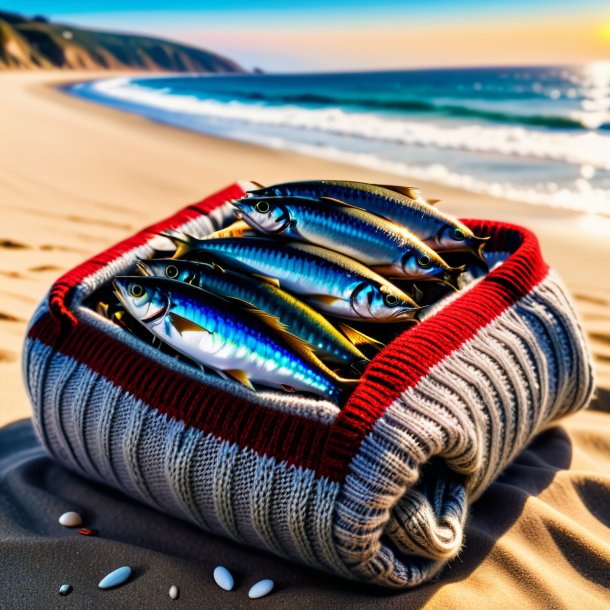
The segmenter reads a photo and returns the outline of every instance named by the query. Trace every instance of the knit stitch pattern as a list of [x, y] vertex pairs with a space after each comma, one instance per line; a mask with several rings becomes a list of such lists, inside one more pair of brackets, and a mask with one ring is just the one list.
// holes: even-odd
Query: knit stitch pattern
[[180, 229], [202, 236], [219, 228], [230, 217], [230, 200], [244, 193], [237, 184], [183, 210], [89, 260], [57, 280], [32, 319], [26, 336], [23, 366], [38, 435], [50, 454], [67, 468], [121, 490], [144, 503], [232, 539], [341, 576], [395, 588], [415, 586], [433, 577], [462, 547], [468, 508], [534, 435], [555, 420], [587, 405], [594, 387], [591, 357], [571, 301], [559, 277], [543, 263], [536, 237], [521, 227], [485, 221], [464, 220], [476, 233], [493, 235], [486, 250], [489, 262], [502, 261], [487, 276], [433, 309], [426, 319], [397, 338], [373, 359], [348, 403], [340, 410], [330, 402], [269, 391], [253, 393], [239, 385], [204, 373], [153, 348], [94, 313], [83, 302], [116, 274], [133, 272], [135, 260], [151, 255], [165, 229]]

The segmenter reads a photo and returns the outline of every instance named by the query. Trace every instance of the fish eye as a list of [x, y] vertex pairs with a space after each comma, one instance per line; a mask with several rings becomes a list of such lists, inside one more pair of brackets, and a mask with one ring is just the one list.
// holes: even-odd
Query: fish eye
[[430, 267], [432, 263], [432, 258], [428, 255], [424, 254], [420, 256], [419, 256], [417, 260], [417, 263], [419, 267], [424, 268]]
[[135, 298], [143, 297], [142, 296], [146, 293], [142, 285], [133, 283], [135, 284], [130, 284], [129, 289], [129, 294]]
[[173, 265], [168, 265], [165, 270], [165, 273], [166, 277], [173, 279], [173, 278], [177, 278], [179, 274], [179, 271], [177, 267]]
[[270, 210], [270, 206], [268, 201], [263, 200], [256, 203], [255, 209], [260, 213], [265, 214], [269, 212]]
[[399, 300], [397, 296], [393, 294], [387, 294], [385, 295], [384, 296], [384, 302], [387, 306], [392, 307], [397, 305]]
[[462, 241], [465, 239], [465, 235], [462, 229], [461, 229], [457, 227], [453, 227], [451, 231], [451, 236], [454, 240], [458, 241]]

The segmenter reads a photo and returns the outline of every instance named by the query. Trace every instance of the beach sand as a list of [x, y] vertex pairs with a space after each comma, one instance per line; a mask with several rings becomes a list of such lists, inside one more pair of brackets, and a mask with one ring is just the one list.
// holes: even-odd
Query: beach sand
[[[238, 179], [251, 179], [266, 183], [302, 178], [330, 177], [405, 184], [405, 179], [370, 170], [196, 134], [154, 123], [141, 117], [74, 98], [54, 88], [62, 82], [95, 78], [93, 73], [31, 72], [0, 75], [0, 330], [0, 425], [30, 415], [30, 407], [22, 384], [20, 362], [22, 342], [27, 321], [55, 278], [75, 265], [146, 225]], [[544, 256], [560, 273], [574, 295], [595, 352], [599, 385], [597, 405], [610, 407], [610, 244], [610, 219], [494, 199], [443, 186], [417, 182], [427, 197], [442, 199], [442, 210], [465, 217], [484, 217], [518, 223], [535, 230], [541, 241]]]
[[[0, 569], [7, 584], [0, 603], [6, 609], [57, 605], [57, 586], [68, 577], [75, 590], [61, 607], [77, 608], [108, 605], [96, 585], [103, 574], [120, 564], [136, 567], [134, 581], [112, 593], [116, 608], [168, 607], [167, 587], [178, 583], [182, 608], [199, 608], [203, 598], [214, 608], [245, 607], [247, 587], [263, 577], [276, 579], [277, 592], [256, 604], [269, 608], [409, 608], [468, 609], [481, 607], [560, 608], [607, 608], [610, 567], [610, 415], [585, 410], [536, 437], [470, 510], [464, 548], [440, 578], [413, 591], [384, 592], [311, 570], [211, 535], [73, 474], [52, 461], [36, 439], [29, 420], [0, 429]], [[334, 177], [405, 183], [404, 179], [305, 157], [188, 133], [67, 96], [52, 87], [65, 80], [92, 77], [91, 73], [26, 73], [0, 75], [0, 425], [31, 414], [21, 378], [20, 353], [27, 320], [56, 276], [143, 226], [240, 178], [268, 183], [295, 178]], [[435, 185], [419, 184], [427, 196], [443, 198], [442, 209], [462, 216], [501, 219], [529, 226], [539, 235], [546, 260], [560, 272], [575, 297], [595, 353], [599, 383], [597, 406], [610, 408], [610, 293], [608, 220], [493, 199]], [[99, 535], [87, 540], [57, 525], [57, 515], [77, 505]], [[218, 563], [229, 566], [237, 576], [237, 590], [229, 595], [212, 583], [211, 573]]]

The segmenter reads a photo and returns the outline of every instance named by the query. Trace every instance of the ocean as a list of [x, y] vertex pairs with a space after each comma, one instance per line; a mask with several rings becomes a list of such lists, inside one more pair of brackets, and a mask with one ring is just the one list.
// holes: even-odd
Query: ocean
[[[302, 74], [196, 75], [137, 78], [115, 78], [69, 86], [72, 94], [149, 117], [153, 120], [197, 131], [396, 173], [412, 178], [459, 187], [467, 190], [530, 203], [610, 215], [610, 61], [579, 67], [532, 67], [416, 70], [387, 72]], [[424, 194], [434, 199], [434, 192]]]

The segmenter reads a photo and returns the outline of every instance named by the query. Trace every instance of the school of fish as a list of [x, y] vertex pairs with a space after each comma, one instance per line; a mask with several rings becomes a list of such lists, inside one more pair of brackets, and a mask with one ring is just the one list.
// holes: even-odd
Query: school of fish
[[136, 263], [133, 275], [115, 277], [111, 288], [93, 298], [97, 313], [165, 352], [185, 359], [231, 383], [238, 382], [253, 392], [270, 388], [282, 392], [312, 395], [342, 406], [356, 386], [370, 359], [392, 338], [417, 322], [422, 311], [440, 297], [460, 289], [464, 270], [476, 267], [486, 269], [484, 249], [488, 236], [476, 236], [465, 224], [440, 211], [415, 188], [333, 180], [312, 180], [257, 187], [233, 202], [236, 217], [227, 225], [204, 237], [171, 231], [164, 234], [175, 248]]

